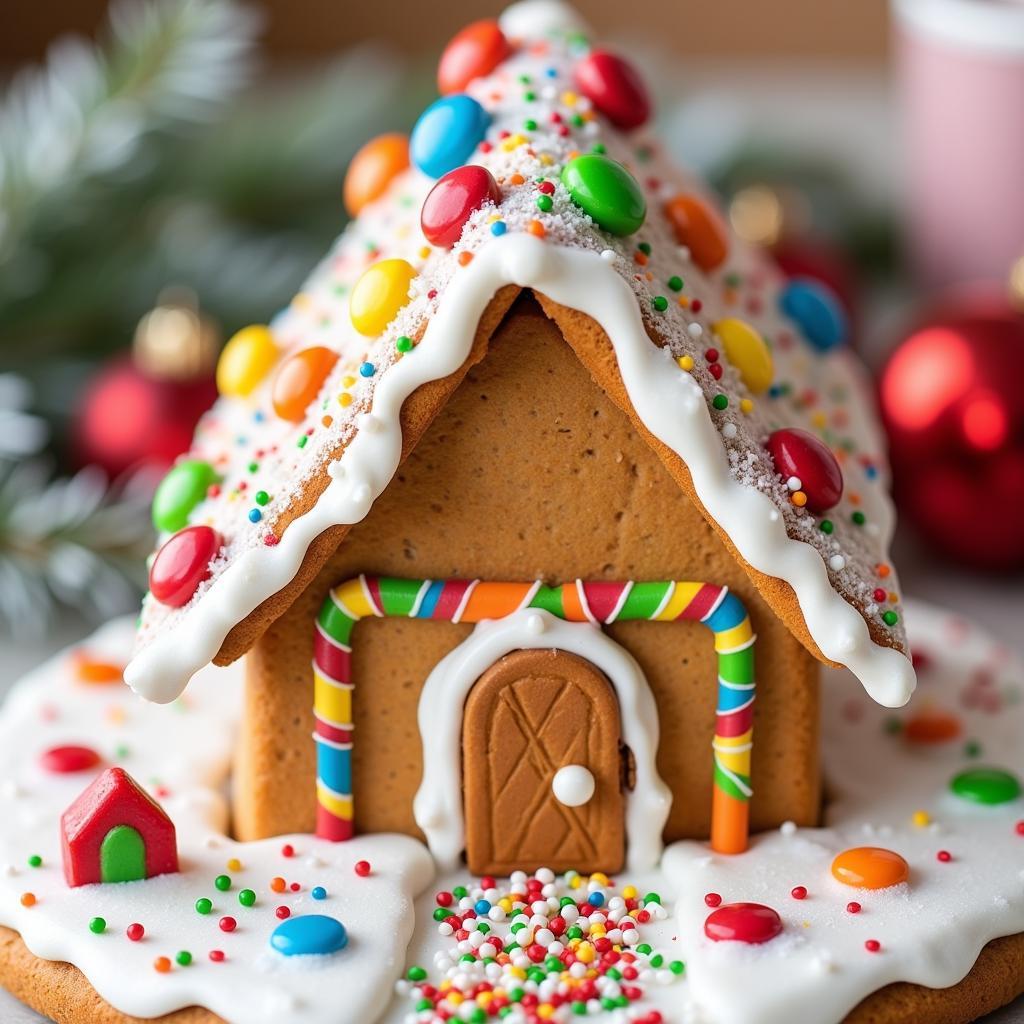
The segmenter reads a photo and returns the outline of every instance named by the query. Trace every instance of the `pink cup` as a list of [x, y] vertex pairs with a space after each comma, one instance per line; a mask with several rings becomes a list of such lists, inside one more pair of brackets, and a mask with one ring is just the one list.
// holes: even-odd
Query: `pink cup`
[[893, 0], [905, 127], [904, 137], [909, 178], [907, 203], [912, 258], [923, 284], [930, 286], [980, 279], [1005, 281], [1013, 262], [1024, 254], [1024, 0]]

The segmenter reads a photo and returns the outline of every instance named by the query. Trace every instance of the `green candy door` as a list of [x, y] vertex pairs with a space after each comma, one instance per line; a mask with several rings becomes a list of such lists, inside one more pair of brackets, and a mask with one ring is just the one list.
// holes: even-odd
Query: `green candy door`
[[100, 868], [102, 883], [139, 880], [146, 877], [145, 850], [145, 843], [139, 832], [130, 826], [121, 825], [111, 829], [104, 838], [100, 850]]

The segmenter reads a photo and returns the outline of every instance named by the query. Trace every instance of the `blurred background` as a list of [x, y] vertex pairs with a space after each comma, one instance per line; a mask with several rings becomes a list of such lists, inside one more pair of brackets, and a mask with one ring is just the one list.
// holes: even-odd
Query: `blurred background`
[[[267, 321], [289, 298], [347, 220], [340, 194], [346, 165], [366, 139], [389, 130], [407, 131], [434, 94], [436, 61], [445, 41], [470, 20], [500, 13], [501, 3], [449, 0], [425, 13], [420, 3], [339, 4], [336, 0], [68, 0], [4, 0], [0, 7], [0, 652], [8, 677], [95, 622], [136, 606], [151, 538], [147, 506], [153, 486], [190, 438], [193, 423], [214, 396], [213, 370], [220, 345], [242, 325]], [[821, 280], [835, 291], [852, 324], [852, 343], [873, 368], [890, 437], [902, 523], [896, 556], [907, 589], [986, 620], [1011, 643], [1024, 609], [1024, 397], [1024, 130], [1024, 3], [1016, 0], [783, 0], [758, 5], [745, 0], [648, 0], [643, 5], [581, 0], [595, 38], [629, 54], [655, 94], [661, 136], [675, 156], [707, 175], [738, 232], [769, 247], [785, 274]]]

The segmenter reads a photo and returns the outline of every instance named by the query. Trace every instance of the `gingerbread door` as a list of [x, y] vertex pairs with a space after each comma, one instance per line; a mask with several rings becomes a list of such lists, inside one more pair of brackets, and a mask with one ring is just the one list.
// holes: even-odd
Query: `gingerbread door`
[[466, 854], [469, 867], [476, 874], [503, 874], [546, 866], [554, 870], [619, 871], [624, 859], [623, 753], [618, 704], [609, 680], [587, 660], [560, 650], [519, 650], [499, 660], [475, 683], [465, 704], [462, 745]]

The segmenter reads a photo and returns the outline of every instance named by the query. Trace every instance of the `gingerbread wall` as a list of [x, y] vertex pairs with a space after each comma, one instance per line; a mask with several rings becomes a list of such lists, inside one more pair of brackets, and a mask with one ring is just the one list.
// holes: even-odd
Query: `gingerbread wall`
[[[788, 819], [813, 824], [819, 811], [817, 663], [762, 600], [748, 577], [629, 420], [594, 383], [556, 327], [530, 299], [518, 302], [495, 335], [486, 358], [470, 372], [363, 523], [357, 525], [310, 586], [259, 640], [248, 660], [245, 720], [235, 779], [235, 828], [242, 839], [313, 829], [315, 806], [311, 662], [313, 621], [329, 587], [360, 573], [430, 578], [543, 579], [550, 583], [576, 579], [697, 579], [727, 584], [745, 601], [757, 634], [757, 699], [754, 729], [752, 828], [765, 829]], [[427, 621], [382, 618], [357, 624], [353, 645], [355, 743], [353, 761], [356, 826], [359, 831], [397, 830], [417, 835], [411, 800], [420, 780], [422, 754], [416, 719], [419, 690], [435, 663], [469, 634], [471, 627]], [[655, 695], [661, 724], [658, 769], [675, 794], [665, 839], [708, 835], [717, 662], [709, 632], [697, 623], [633, 623], [611, 626], [607, 632], [637, 658]]]

